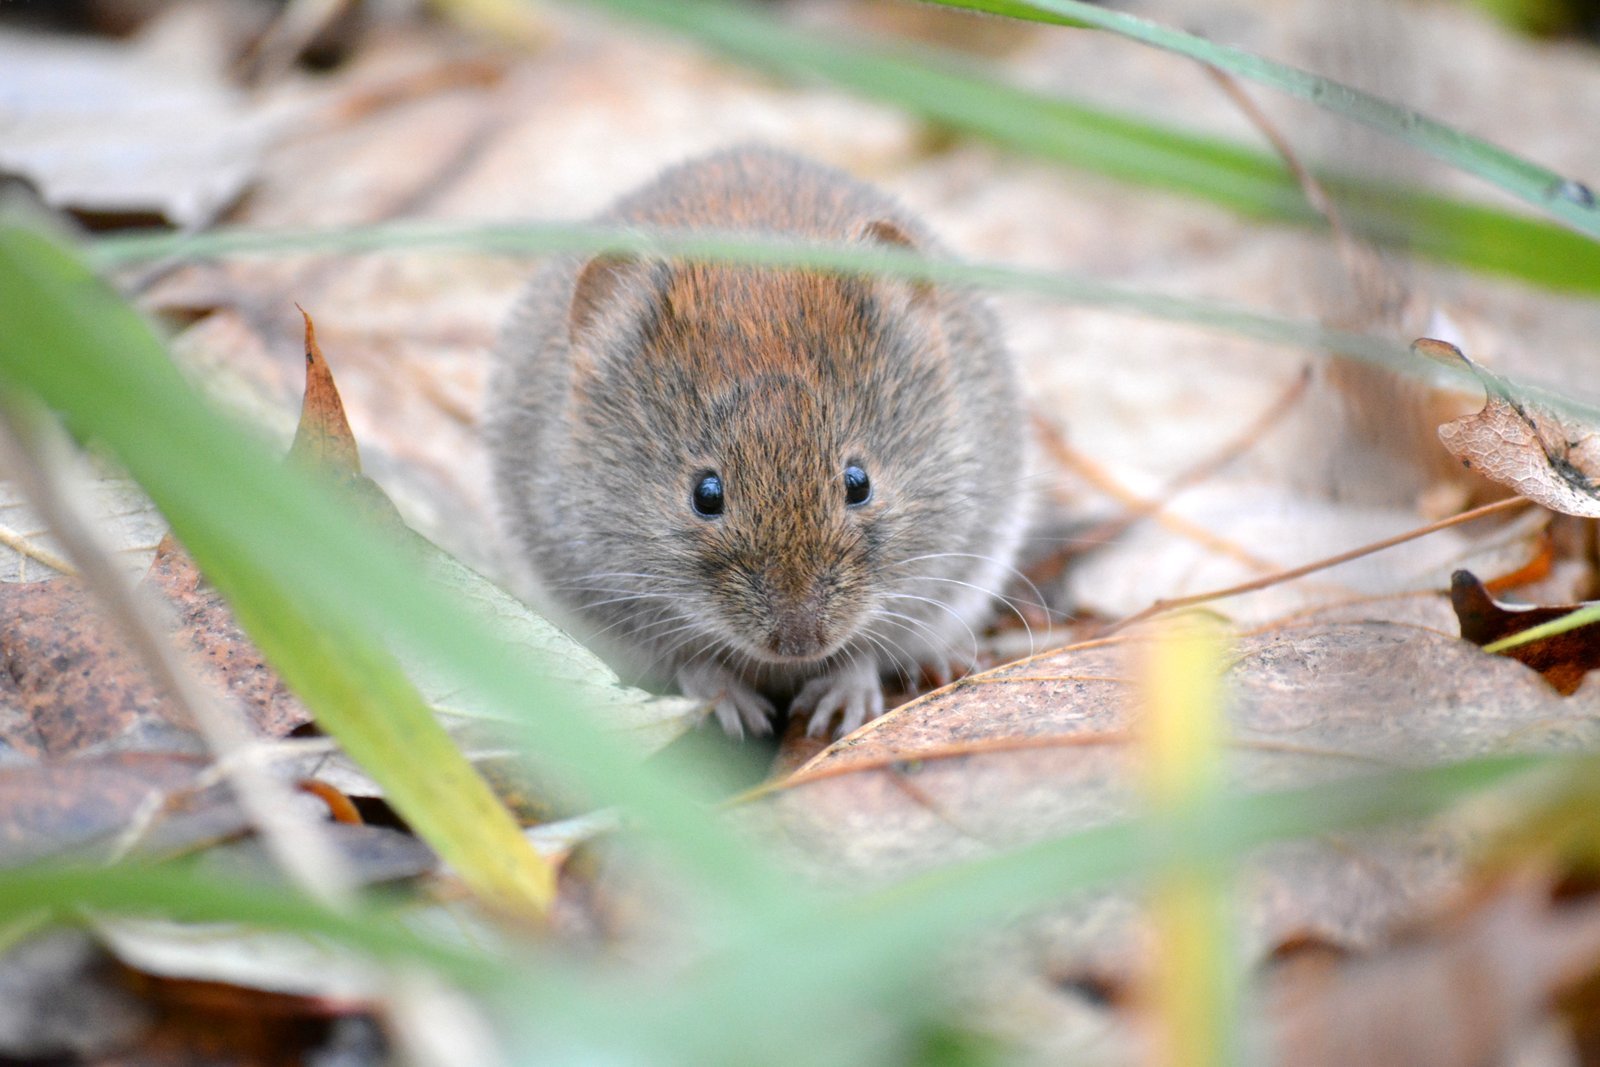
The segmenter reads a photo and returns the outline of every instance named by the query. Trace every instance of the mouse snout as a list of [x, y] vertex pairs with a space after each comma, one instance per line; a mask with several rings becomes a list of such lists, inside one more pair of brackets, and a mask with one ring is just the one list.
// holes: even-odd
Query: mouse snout
[[775, 654], [787, 658], [814, 658], [831, 650], [830, 633], [825, 621], [822, 598], [815, 594], [798, 603], [783, 606], [774, 612], [766, 643], [769, 650]]
[[763, 583], [766, 621], [763, 637], [764, 650], [774, 656], [786, 659], [815, 659], [832, 653], [843, 640], [847, 628], [844, 607], [840, 602], [830, 575], [806, 575], [769, 571]]

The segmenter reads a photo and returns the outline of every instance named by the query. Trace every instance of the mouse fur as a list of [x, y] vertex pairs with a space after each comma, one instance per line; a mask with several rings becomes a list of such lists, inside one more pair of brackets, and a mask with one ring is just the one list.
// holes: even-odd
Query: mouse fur
[[[534, 277], [502, 336], [490, 381], [486, 428], [496, 496], [514, 553], [532, 581], [534, 597], [638, 679], [674, 680], [687, 695], [707, 700], [729, 733], [767, 733], [781, 699], [818, 734], [837, 720], [842, 734], [883, 712], [883, 678], [971, 666], [980, 629], [1010, 572], [1030, 510], [1030, 451], [1015, 371], [990, 311], [971, 293], [900, 280], [602, 255], [555, 259]], [[944, 252], [919, 221], [890, 197], [844, 173], [779, 150], [744, 146], [674, 166], [606, 212], [598, 221], [642, 228], [740, 233], [838, 243], [905, 247], [932, 257]], [[844, 472], [853, 464], [870, 480], [870, 497], [851, 505]], [[711, 471], [721, 480], [721, 513], [696, 510], [719, 499], [702, 485]]]

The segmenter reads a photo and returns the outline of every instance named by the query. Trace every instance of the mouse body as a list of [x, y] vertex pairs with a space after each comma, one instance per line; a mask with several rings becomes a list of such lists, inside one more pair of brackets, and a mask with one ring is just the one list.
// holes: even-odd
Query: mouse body
[[[540, 602], [636, 679], [676, 682], [686, 695], [706, 699], [730, 734], [770, 732], [776, 700], [809, 717], [808, 732], [850, 731], [882, 712], [884, 676], [948, 673], [973, 662], [979, 632], [1011, 570], [1030, 510], [1028, 429], [1014, 368], [992, 315], [973, 294], [919, 283], [796, 270], [604, 256], [554, 260], [535, 276], [502, 335], [491, 376], [486, 427], [496, 495], [512, 548]], [[943, 252], [921, 224], [890, 197], [842, 172], [772, 148], [738, 148], [674, 166], [600, 216], [604, 223], [679, 231], [710, 231]]]

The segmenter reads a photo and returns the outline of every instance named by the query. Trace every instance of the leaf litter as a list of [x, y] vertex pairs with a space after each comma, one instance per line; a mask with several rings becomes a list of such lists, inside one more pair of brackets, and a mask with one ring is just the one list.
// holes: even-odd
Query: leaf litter
[[[550, 204], [604, 198], [579, 107], [583, 79], [605, 81], [618, 116], [637, 111], [634, 94], [699, 79], [685, 100], [716, 91], [724, 117], [687, 132], [663, 105], [631, 120], [627, 157], [599, 170], [620, 186], [742, 121], [802, 138], [830, 128], [842, 163], [871, 171], [899, 169], [903, 184], [975, 241], [963, 245], [1007, 254], [1019, 232], [1049, 248], [1091, 249], [1113, 272], [1129, 243], [1045, 233], [1064, 212], [1041, 212], [1026, 167], [998, 177], [985, 151], [963, 146], [918, 160], [915, 130], [895, 116], [838, 121], [852, 105], [814, 97], [796, 126], [789, 101], [655, 50], [599, 48], [600, 74], [571, 60], [539, 82], [534, 107], [514, 107], [531, 85], [511, 71], [409, 113], [393, 100], [351, 127], [332, 124], [258, 164], [256, 194], [236, 217], [255, 222], [357, 221], [420, 208], [447, 216], [478, 204]], [[1454, 638], [1444, 579], [1459, 566], [1504, 575], [1526, 564], [1539, 533], [1532, 518], [1490, 534], [1438, 535], [1410, 561], [1388, 552], [1370, 571], [1229, 611], [1255, 629], [1240, 635], [1229, 677], [1235, 693], [1231, 774], [1246, 788], [1268, 789], [1475, 752], [1576, 749], [1593, 745], [1593, 687], [1581, 686], [1565, 701], [1522, 664], [1486, 656]], [[1056, 653], [971, 678], [916, 702], [813, 759], [788, 787], [757, 804], [823, 877], [876, 880], [1133, 811], [1125, 639]], [[309, 293], [372, 317], [350, 328], [356, 420], [373, 428], [374, 469], [407, 513], [436, 523], [462, 500], [483, 511], [469, 429], [478, 368], [458, 350], [480, 348], [521, 273], [493, 264], [466, 273], [400, 257], [351, 271], [287, 259], [281, 264], [183, 268], [155, 287], [151, 306], [205, 308], [183, 342], [195, 350], [242, 331], [267, 352], [289, 293]], [[1333, 969], [1353, 989], [1392, 961], [1401, 976], [1370, 983], [1394, 1003], [1429, 1010], [1410, 992], [1436, 988], [1410, 978], [1395, 931], [1473, 883], [1475, 834], [1446, 820], [1437, 825], [1272, 849], [1250, 869], [1248, 945], [1256, 960], [1301, 937], [1371, 955]], [[1214, 538], [1188, 559], [1170, 563], [1171, 535], [1144, 537], [1154, 522], [1069, 573], [1079, 608], [1092, 621], [1241, 576], [1207, 569], [1220, 543], [1266, 558], [1245, 577], [1347, 548], [1416, 523], [1413, 499], [1324, 506], [1315, 486], [1274, 493], [1257, 478], [1218, 477], [1185, 490], [1178, 516]], [[1063, 383], [1056, 350], [1084, 343], [1084, 316], [1034, 310], [1017, 316], [1024, 355], [1052, 410], [1065, 411], [1077, 441], [1103, 454], [1139, 456], [1114, 472], [1156, 501], [1172, 456], [1194, 454], [1195, 406], [1172, 401], [1164, 417], [1143, 407], [1119, 437], [1115, 420], [1134, 408], [1127, 395]], [[530, 649], [557, 650], [564, 669], [637, 719], [648, 750], [683, 731], [696, 710], [623, 688], [587, 653], [452, 556], [430, 564], [457, 580]], [[1138, 944], [1137, 902], [1108, 895], [1087, 910], [1040, 919], [1049, 935], [1028, 948], [1059, 986], [1128, 972]], [[120, 758], [123, 737], [179, 746], [181, 727], [135, 701], [133, 711], [61, 740], [82, 759]], [[491, 710], [445, 678], [426, 685], [480, 756], [496, 752]], [[354, 155], [389, 167], [379, 198], [360, 180], [333, 191], [302, 182], [310, 163]], [[1243, 279], [1253, 268], [1218, 255], [1219, 233], [1203, 222], [1180, 225], [1179, 243]], [[1260, 376], [1263, 402], [1276, 387], [1245, 359], [1212, 382], [1207, 394], [1246, 398]], [[431, 143], [417, 129], [446, 130], [449, 157], [395, 170], [393, 143]], [[271, 395], [287, 376], [240, 344], [231, 372]], [[1309, 463], [1274, 433], [1235, 466]], [[227, 633], [185, 638], [205, 658], [233, 663], [244, 652]], [[1490, 952], [1452, 970], [1459, 983], [1515, 953], [1501, 937]], [[475, 94], [495, 100], [505, 126], [460, 122]], [[389, 45], [363, 73], [438, 60]], [[230, 685], [273, 693], [254, 667], [222, 669]], [[506, 167], [521, 142], [539, 144], [545, 168]], [[1441, 921], [1420, 939], [1448, 956], [1456, 934]], [[1513, 943], [1539, 944], [1543, 927], [1523, 910]], [[205, 587], [179, 557], [172, 581], [199, 597]], [[345, 791], [372, 797], [382, 792], [347, 765]], [[1182, 345], [1201, 367], [1228, 345]], [[1034, 204], [1020, 225], [991, 206]], [[1507, 894], [1468, 914], [1491, 924]], [[1298, 1038], [1299, 1062], [1318, 1063], [1311, 1038]], [[1115, 234], [1128, 234], [1130, 211], [1117, 210]], [[310, 758], [333, 775], [338, 755]], [[1263, 260], [1254, 277], [1286, 273]], [[1122, 328], [1096, 343], [1124, 345]], [[263, 730], [280, 737], [291, 715]], [[1140, 454], [1146, 436], [1165, 443]], [[1279, 239], [1251, 234], [1256, 248]]]

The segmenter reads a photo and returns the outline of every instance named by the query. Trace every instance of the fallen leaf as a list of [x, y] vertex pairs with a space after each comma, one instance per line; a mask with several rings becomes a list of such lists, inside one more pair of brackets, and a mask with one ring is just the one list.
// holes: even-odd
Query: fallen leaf
[[[1459, 622], [1461, 637], [1482, 647], [1540, 624], [1565, 616], [1583, 605], [1569, 605], [1556, 607], [1508, 605], [1495, 601], [1484, 584], [1469, 571], [1459, 569], [1451, 578], [1451, 602]], [[1502, 654], [1536, 669], [1560, 694], [1569, 695], [1576, 691], [1589, 671], [1600, 666], [1600, 623], [1592, 623], [1563, 632], [1508, 648]]]
[[306, 373], [301, 415], [289, 453], [290, 459], [337, 478], [348, 478], [361, 474], [359, 451], [331, 372], [316, 340], [314, 324], [310, 315], [302, 307], [301, 312], [304, 321]]
[[163, 593], [179, 615], [174, 640], [207, 679], [227, 692], [236, 701], [255, 730], [268, 737], [282, 738], [311, 720], [308, 710], [291, 692], [238, 625], [224, 599], [204, 581], [192, 559], [169, 535], [162, 540], [145, 582]]
[[26, 176], [49, 204], [95, 218], [142, 221], [155, 219], [188, 229], [214, 220], [244, 192], [284, 117], [272, 115], [227, 84], [221, 64], [208, 62], [209, 43], [223, 39], [204, 18], [194, 16], [160, 21], [131, 46], [81, 37], [54, 37], [10, 31], [0, 34], [0, 99], [4, 100], [6, 137], [0, 143], [0, 170]]
[[126, 850], [153, 858], [164, 858], [217, 842], [247, 830], [249, 821], [228, 792], [208, 778], [209, 763], [200, 757], [173, 753], [127, 752], [0, 768], [0, 868], [49, 859], [105, 862]]
[[[1118, 640], [1048, 654], [971, 677], [903, 706], [834, 745], [739, 815], [830, 880], [873, 884], [1131, 815], [1139, 810], [1132, 712], [1132, 640]], [[1486, 656], [1471, 644], [1421, 626], [1374, 621], [1322, 621], [1315, 616], [1238, 638], [1227, 675], [1231, 730], [1225, 766], [1232, 787], [1258, 792], [1304, 787], [1363, 773], [1517, 750], [1573, 750], [1600, 739], [1600, 710], [1591, 696], [1563, 699], [1517, 664]], [[1265, 850], [1246, 870], [1241, 889], [1246, 944], [1263, 953], [1288, 936], [1309, 936], [1356, 951], [1380, 945], [1394, 925], [1430, 905], [1460, 880], [1465, 859], [1459, 832], [1446, 821], [1330, 840], [1296, 841]], [[1051, 918], [1031, 942], [1033, 953], [1126, 969], [1140, 919], [1137, 900], [1111, 892]]]
[[1414, 343], [1413, 350], [1441, 362], [1456, 362], [1468, 369], [1484, 387], [1486, 396], [1483, 410], [1441, 425], [1437, 434], [1444, 446], [1468, 468], [1544, 506], [1571, 515], [1600, 518], [1600, 435], [1594, 428], [1514, 394], [1509, 383], [1481, 367], [1448, 342], [1424, 338]]
[[151, 1010], [117, 981], [113, 960], [87, 933], [76, 929], [56, 928], [31, 936], [0, 955], [0, 1056], [9, 1061], [44, 1062], [83, 1062], [125, 1046], [151, 1022]]
[[1547, 886], [1523, 879], [1498, 892], [1468, 914], [1372, 957], [1285, 967], [1267, 979], [1266, 996], [1275, 1062], [1305, 1067], [1343, 1067], [1349, 1063], [1375, 1067], [1466, 1067], [1473, 1064], [1531, 1062], [1509, 1054], [1548, 1025], [1546, 1006], [1551, 996], [1583, 975], [1594, 973], [1600, 952], [1600, 907], [1595, 900], [1552, 906]]
[[96, 604], [74, 582], [58, 579], [28, 584], [0, 584], [0, 763], [9, 755], [30, 760], [56, 760], [87, 753], [135, 750], [199, 753], [202, 744], [178, 711], [156, 690], [140, 664], [101, 617]]

